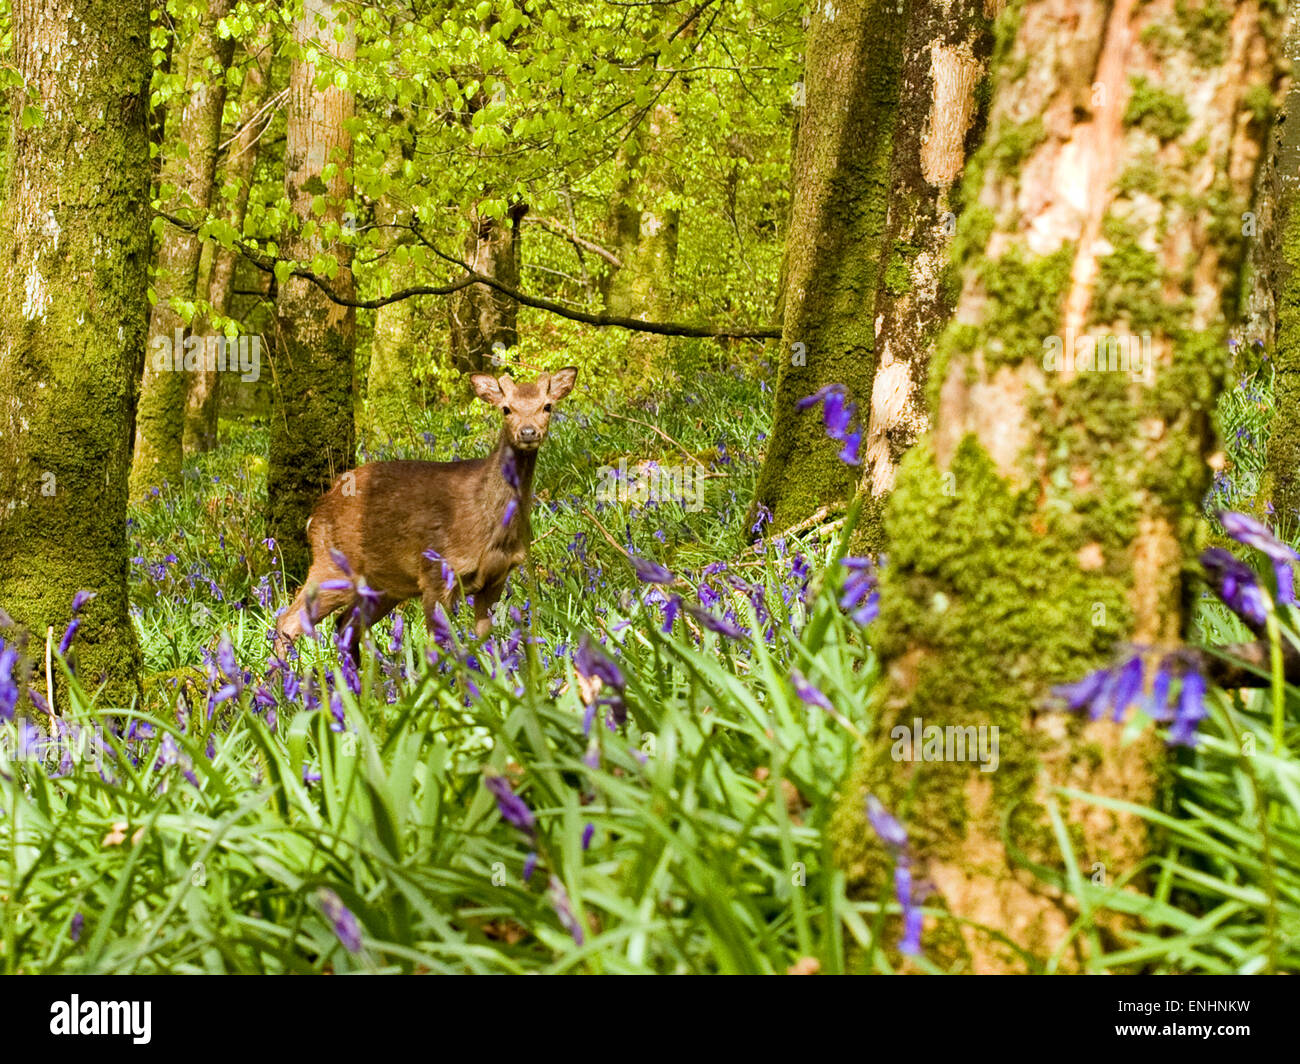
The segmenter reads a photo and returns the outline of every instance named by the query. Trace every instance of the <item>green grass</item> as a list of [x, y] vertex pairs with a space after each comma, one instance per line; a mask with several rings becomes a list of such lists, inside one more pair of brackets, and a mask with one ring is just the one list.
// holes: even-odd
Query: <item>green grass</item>
[[[807, 957], [823, 972], [895, 970], [895, 899], [849, 897], [825, 836], [838, 789], [872, 724], [879, 671], [869, 635], [840, 611], [838, 554], [852, 525], [753, 547], [746, 517], [763, 441], [765, 397], [751, 378], [716, 374], [658, 404], [604, 411], [578, 399], [556, 421], [539, 465], [533, 570], [516, 574], [490, 644], [466, 641], [466, 615], [455, 618], [456, 641], [439, 645], [414, 607], [377, 627], [352, 685], [327, 637], [302, 644], [302, 687], [291, 701], [276, 676], [264, 684], [274, 612], [287, 600], [275, 549], [264, 540], [265, 428], [226, 425], [221, 447], [132, 514], [133, 603], [148, 674], [142, 707], [103, 707], [70, 676], [58, 712], [77, 740], [39, 760], [15, 760], [17, 726], [2, 726], [0, 840], [1, 970], [9, 972], [782, 972]], [[1216, 693], [1197, 750], [1180, 752], [1161, 808], [1136, 810], [1157, 828], [1162, 842], [1144, 865], [1099, 883], [1058, 821], [1065, 873], [1038, 871], [1075, 897], [1093, 971], [1244, 972], [1300, 970], [1300, 766], [1294, 754], [1300, 692]], [[705, 506], [596, 504], [600, 467], [625, 459], [705, 468]], [[1244, 508], [1257, 482], [1268, 415], [1268, 380], [1252, 378], [1220, 406], [1232, 464], [1219, 503]], [[428, 411], [373, 453], [446, 457], [486, 452], [496, 429], [487, 409]], [[586, 732], [584, 694], [570, 657], [582, 634], [604, 639], [626, 680], [627, 724], [609, 728], [604, 707]], [[749, 629], [742, 640], [717, 636], [683, 612], [666, 633], [663, 594], [634, 579], [621, 547], [670, 567], [682, 580], [669, 590]], [[503, 819], [484, 778], [502, 774], [536, 817], [531, 835]], [[1219, 604], [1202, 600], [1196, 627], [1211, 644], [1244, 637], [1244, 630]], [[227, 637], [241, 666], [238, 694], [208, 709], [213, 692], [229, 683], [214, 656]], [[1098, 941], [1093, 917], [1104, 908], [1132, 917], [1123, 941]], [[788, 677], [795, 667], [829, 697], [834, 713], [804, 704]], [[331, 917], [336, 898], [357, 920], [362, 948], [350, 951]], [[1279, 637], [1300, 638], [1288, 617]]]

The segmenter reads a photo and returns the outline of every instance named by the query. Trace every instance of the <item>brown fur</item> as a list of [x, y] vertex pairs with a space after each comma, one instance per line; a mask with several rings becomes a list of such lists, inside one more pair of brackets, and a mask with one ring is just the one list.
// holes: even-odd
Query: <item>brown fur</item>
[[[320, 590], [322, 582], [350, 579], [331, 556], [331, 549], [344, 555], [354, 575], [382, 595], [379, 608], [363, 619], [370, 626], [405, 601], [419, 596], [430, 626], [436, 605], [449, 610], [458, 594], [473, 595], [477, 634], [484, 637], [491, 628], [490, 609], [501, 596], [508, 573], [525, 560], [531, 539], [530, 513], [536, 456], [548, 429], [552, 404], [570, 392], [578, 370], [570, 366], [526, 385], [480, 373], [470, 377], [478, 396], [503, 411], [502, 429], [495, 449], [485, 458], [450, 462], [398, 461], [369, 463], [341, 476], [318, 502], [307, 527], [313, 562], [303, 587], [276, 624], [276, 651], [282, 655], [304, 629], [300, 613], [309, 608], [313, 624], [339, 609], [358, 606], [354, 590]], [[513, 450], [520, 483], [517, 509], [508, 526], [503, 526], [505, 511], [515, 492], [500, 472], [507, 452]], [[423, 556], [432, 547], [457, 574], [450, 587], [443, 582], [440, 563]], [[355, 655], [360, 645], [359, 632], [351, 647]]]

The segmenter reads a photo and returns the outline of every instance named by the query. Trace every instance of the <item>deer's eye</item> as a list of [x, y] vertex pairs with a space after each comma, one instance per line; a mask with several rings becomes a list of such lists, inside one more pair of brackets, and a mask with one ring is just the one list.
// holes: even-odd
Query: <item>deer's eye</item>
[[544, 405], [544, 411], [549, 413], [553, 407], [549, 403]]
[[504, 415], [509, 416], [511, 412], [510, 407], [502, 407], [502, 411]]

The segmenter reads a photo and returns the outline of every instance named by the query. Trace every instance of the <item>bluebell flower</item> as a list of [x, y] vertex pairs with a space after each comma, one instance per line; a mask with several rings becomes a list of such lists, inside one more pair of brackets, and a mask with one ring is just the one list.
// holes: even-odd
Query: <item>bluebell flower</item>
[[690, 616], [700, 623], [702, 627], [726, 638], [734, 640], [744, 639], [748, 632], [725, 618], [720, 618], [707, 610], [689, 603], [684, 603], [683, 607]]
[[912, 860], [907, 833], [900, 822], [872, 795], [867, 795], [866, 806], [868, 821], [880, 839], [893, 854], [895, 895], [903, 915], [903, 934], [898, 944], [899, 952], [909, 956], [916, 956], [922, 953], [921, 935], [924, 918], [920, 906], [927, 888], [915, 885], [912, 873]]
[[1295, 605], [1295, 598], [1293, 588], [1292, 563], [1300, 559], [1300, 555], [1292, 548], [1278, 539], [1264, 524], [1246, 514], [1220, 510], [1218, 517], [1228, 535], [1238, 542], [1258, 550], [1270, 560], [1274, 570], [1277, 586], [1277, 601], [1283, 605]]
[[512, 789], [509, 782], [503, 775], [486, 775], [483, 782], [496, 800], [499, 812], [502, 818], [531, 837], [535, 832], [535, 817], [527, 805]]
[[362, 947], [361, 928], [355, 916], [344, 904], [335, 892], [326, 888], [321, 888], [318, 893], [319, 903], [340, 942], [349, 953], [356, 954], [360, 952]]
[[879, 615], [880, 601], [876, 568], [871, 559], [864, 557], [844, 557], [840, 564], [849, 570], [849, 575], [845, 580], [839, 606], [850, 613], [856, 624], [865, 625], [872, 623]]
[[69, 624], [63, 635], [58, 648], [59, 656], [66, 657], [76, 633], [81, 625], [81, 619], [74, 617]]
[[833, 711], [833, 707], [826, 695], [815, 686], [797, 669], [791, 669], [790, 677], [796, 694], [805, 704], [823, 709], [827, 711]]
[[573, 939], [576, 945], [581, 946], [585, 943], [583, 930], [573, 911], [568, 895], [558, 877], [551, 875], [548, 886], [548, 892], [552, 905], [560, 920], [561, 924]]
[[1267, 601], [1253, 569], [1223, 548], [1210, 547], [1199, 556], [1202, 566], [1215, 582], [1212, 586], [1225, 604], [1250, 625], [1258, 629], [1267, 623]]
[[667, 569], [650, 560], [633, 556], [631, 560], [637, 576], [641, 581], [654, 584], [669, 585], [675, 581], [674, 575]]
[[1209, 715], [1205, 706], [1206, 682], [1199, 672], [1192, 670], [1184, 673], [1173, 724], [1169, 732], [1168, 741], [1170, 745], [1195, 746], [1198, 724]]

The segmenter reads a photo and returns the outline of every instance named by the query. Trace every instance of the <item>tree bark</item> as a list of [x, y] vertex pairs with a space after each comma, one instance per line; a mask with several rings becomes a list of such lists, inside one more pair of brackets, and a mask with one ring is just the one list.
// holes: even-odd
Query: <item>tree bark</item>
[[[223, 175], [224, 186], [235, 190], [224, 216], [238, 230], [242, 230], [253, 175], [260, 149], [260, 138], [274, 113], [260, 113], [270, 93], [270, 70], [273, 53], [269, 27], [263, 27], [249, 52], [240, 99], [236, 136], [228, 146]], [[184, 451], [186, 455], [211, 450], [216, 446], [218, 415], [220, 404], [220, 372], [205, 368], [190, 374], [184, 425]], [[195, 324], [196, 334], [207, 334], [213, 320], [228, 317], [232, 301], [235, 273], [239, 255], [234, 249], [219, 246], [214, 249], [205, 288], [211, 311]]]
[[[188, 374], [176, 365], [175, 337], [184, 333], [184, 317], [171, 305], [171, 299], [193, 300], [202, 248], [198, 235], [170, 225], [164, 232], [158, 251], [155, 302], [150, 315], [149, 344], [145, 355], [143, 383], [137, 417], [131, 479], [131, 495], [138, 499], [166, 481], [178, 481], [182, 464], [184, 419]], [[233, 37], [221, 38], [217, 23], [230, 12], [233, 0], [210, 0], [195, 27], [195, 35], [187, 49], [185, 83], [188, 97], [183, 108], [174, 103], [168, 108], [166, 149], [170, 152], [160, 177], [168, 213], [205, 217], [211, 198], [225, 97], [225, 77], [235, 46]]]
[[[1113, 722], [1080, 722], [1053, 707], [1049, 688], [1107, 663], [1120, 640], [1146, 646], [1178, 645], [1193, 592], [1182, 573], [1195, 539], [1215, 436], [1211, 415], [1229, 367], [1227, 337], [1243, 250], [1239, 219], [1248, 206], [1267, 125], [1254, 102], [1279, 90], [1279, 16], [1256, 3], [1234, 4], [1222, 32], [1201, 33], [1174, 0], [1023, 0], [1002, 15], [989, 138], [967, 170], [972, 198], [959, 221], [954, 253], [961, 285], [955, 317], [938, 344], [929, 382], [932, 435], [905, 455], [884, 518], [891, 553], [882, 582], [879, 650], [887, 677], [876, 748], [857, 765], [836, 825], [842, 861], [865, 890], [883, 884], [890, 863], [862, 816], [864, 795], [874, 794], [910, 826], [920, 880], [928, 878], [955, 919], [930, 932], [940, 962], [987, 972], [1023, 970], [1062, 950], [1065, 969], [1085, 964], [1086, 940], [1066, 938], [1081, 903], [1032, 874], [1029, 866], [1062, 867], [1047, 807], [1059, 805], [1079, 865], [1112, 878], [1133, 873], [1153, 850], [1145, 821], [1057, 795], [1057, 785], [1147, 805], [1153, 800], [1165, 749], [1150, 730], [1124, 745]], [[968, 762], [892, 762], [888, 735], [918, 718], [926, 725], [998, 728], [1001, 758], [995, 773]], [[1084, 335], [1132, 337], [1124, 350], [1103, 349], [1101, 370], [1063, 354]]]
[[[81, 589], [97, 594], [82, 610], [83, 624], [76, 643], [82, 681], [90, 688], [108, 682], [103, 704], [126, 705], [139, 694], [139, 650], [128, 612], [126, 506], [137, 353], [144, 348], [148, 311], [146, 294], [149, 239], [148, 87], [150, 68], [148, 5], [141, 0], [106, 6], [89, 0], [19, 0], [13, 5], [13, 54], [26, 87], [14, 92], [6, 189], [0, 216], [0, 455], [0, 607], [32, 635], [31, 656], [40, 662], [48, 626], [59, 640], [71, 616], [71, 599]], [[29, 125], [22, 117], [28, 104], [41, 108], [43, 120]]]
[[[1290, 530], [1300, 525], [1300, 196], [1300, 79], [1294, 79], [1287, 96], [1283, 122], [1278, 127], [1277, 143], [1278, 165], [1273, 169], [1274, 181], [1264, 191], [1272, 194], [1277, 205], [1276, 217], [1270, 217], [1267, 211], [1256, 210], [1255, 224], [1257, 243], [1265, 244], [1272, 232], [1281, 234], [1271, 278], [1275, 300], [1271, 308], [1261, 299], [1255, 302], [1272, 310], [1274, 375], [1273, 390], [1274, 412], [1270, 423], [1261, 499], [1271, 501], [1278, 519]], [[1294, 16], [1287, 49], [1293, 60], [1300, 55], [1300, 30]]]
[[[355, 344], [355, 309], [335, 304], [307, 279], [288, 276], [280, 286], [276, 309], [276, 340], [273, 353], [274, 397], [268, 478], [269, 526], [283, 553], [287, 574], [303, 576], [310, 560], [305, 527], [315, 502], [335, 477], [354, 464], [353, 364]], [[306, 60], [305, 49], [314, 48], [327, 58], [328, 70], [355, 59], [355, 22], [338, 22], [342, 9], [332, 0], [306, 0], [303, 18], [295, 24], [294, 39], [298, 49], [290, 69], [286, 158], [286, 191], [298, 224], [285, 243], [288, 257], [309, 263], [317, 255], [331, 256], [339, 266], [331, 281], [334, 291], [351, 299], [354, 292], [351, 246], [338, 238], [351, 189], [352, 138], [346, 127], [355, 107], [351, 91], [317, 86], [318, 67]], [[334, 35], [342, 27], [342, 41]]]
[[797, 139], [794, 190], [783, 272], [783, 316], [771, 436], [756, 490], [756, 501], [773, 511], [775, 527], [789, 527], [826, 504], [841, 505], [853, 494], [858, 475], [838, 457], [841, 445], [827, 439], [820, 417], [794, 409], [797, 401], [829, 383], [842, 383], [863, 411], [870, 396], [874, 349], [873, 302], [878, 280], [905, 27], [901, 6], [890, 0], [870, 0], [864, 3], [814, 6], [805, 56], [804, 105]]
[[992, 47], [991, 20], [978, 3], [943, 4], [933, 0], [915, 0], [908, 9], [908, 35], [904, 46], [902, 84], [895, 131], [881, 271], [874, 304], [875, 332], [874, 367], [861, 489], [869, 500], [862, 529], [865, 548], [876, 552], [885, 548], [879, 520], [884, 498], [893, 486], [899, 459], [929, 427], [925, 391], [933, 345], [951, 314], [957, 293], [944, 280], [959, 205], [956, 186], [970, 153], [982, 140], [985, 116], [977, 98]]
[[[391, 435], [397, 428], [411, 425], [411, 413], [420, 407], [420, 392], [414, 373], [421, 338], [415, 300], [405, 300], [376, 309], [366, 389], [365, 418], [367, 429], [372, 436]], [[416, 283], [421, 273], [411, 262], [402, 260], [398, 248], [405, 243], [400, 229], [391, 228], [410, 222], [410, 212], [397, 197], [386, 191], [375, 205], [375, 220], [382, 228], [382, 245], [388, 254], [384, 274], [394, 290]], [[410, 125], [398, 125], [393, 131], [394, 141], [386, 164], [391, 179], [413, 159], [414, 141]]]
[[[518, 344], [517, 318], [519, 305], [516, 300], [481, 284], [475, 284], [453, 294], [449, 301], [450, 336], [454, 365], [464, 373], [477, 372], [491, 368], [495, 344], [500, 344], [507, 349]], [[517, 289], [520, 277], [520, 223], [528, 209], [526, 204], [513, 205], [505, 219], [483, 218], [473, 211], [465, 247], [465, 261], [476, 271]]]

